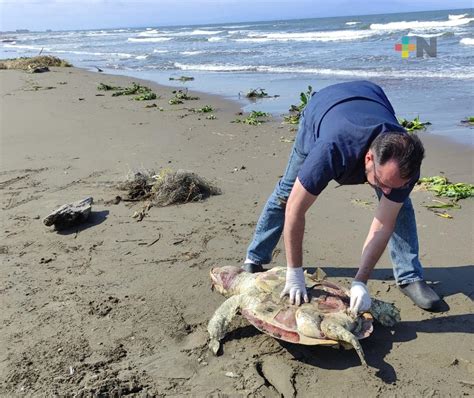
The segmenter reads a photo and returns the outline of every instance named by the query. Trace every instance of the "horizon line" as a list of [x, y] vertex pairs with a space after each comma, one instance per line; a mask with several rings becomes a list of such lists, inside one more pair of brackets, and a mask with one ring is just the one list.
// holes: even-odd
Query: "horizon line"
[[409, 14], [425, 12], [448, 11], [471, 10], [471, 8], [467, 8], [429, 9], [405, 12], [370, 13], [368, 14], [346, 15], [336, 15], [320, 17], [299, 18], [279, 19], [257, 20], [235, 21], [217, 23], [219, 22], [208, 23], [184, 24], [173, 24], [175, 23], [157, 25], [137, 26], [118, 26], [106, 28], [101, 27], [82, 29], [64, 29], [56, 30], [49, 28], [42, 30], [32, 30], [25, 28], [18, 28], [14, 30], [10, 30], [4, 31], [0, 30], [0, 34], [7, 33], [19, 33], [16, 31], [26, 30], [32, 33], [49, 31], [54, 32], [83, 31], [95, 30], [99, 29], [103, 30], [120, 29], [126, 28], [131, 29], [141, 29], [150, 27], [154, 28], [163, 27], [188, 27], [208, 25], [208, 26], [217, 25], [252, 23], [273, 22], [317, 19], [334, 18], [343, 18], [358, 17], [382, 15], [403, 14]]

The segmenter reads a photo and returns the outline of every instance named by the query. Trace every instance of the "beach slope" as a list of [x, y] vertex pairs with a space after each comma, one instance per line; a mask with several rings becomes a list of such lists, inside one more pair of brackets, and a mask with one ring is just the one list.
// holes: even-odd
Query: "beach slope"
[[[294, 135], [277, 119], [256, 127], [231, 122], [240, 110], [238, 104], [200, 93], [189, 93], [201, 99], [169, 106], [173, 89], [145, 82], [159, 97], [152, 101], [134, 101], [129, 96], [112, 97], [110, 92], [96, 90], [100, 83], [126, 87], [137, 79], [99, 74], [73, 68], [52, 68], [51, 72], [33, 75], [18, 71], [0, 71], [1, 147], [0, 196], [2, 211], [0, 300], [0, 394], [4, 396], [119, 396], [263, 396], [267, 397], [362, 396], [460, 396], [474, 393], [473, 236], [473, 200], [463, 200], [461, 209], [449, 211], [453, 219], [438, 217], [421, 205], [435, 198], [429, 192], [413, 192], [426, 277], [449, 305], [449, 311], [433, 314], [418, 309], [395, 287], [387, 255], [382, 258], [368, 286], [374, 297], [395, 302], [401, 310], [402, 322], [391, 330], [377, 325], [372, 336], [362, 342], [372, 374], [363, 369], [355, 352], [321, 347], [304, 347], [283, 343], [259, 332], [238, 316], [232, 325], [232, 333], [225, 339], [223, 356], [215, 357], [207, 350], [206, 324], [224, 298], [210, 290], [209, 268], [216, 265], [240, 265], [262, 206], [285, 166], [291, 145], [280, 138]], [[358, 265], [360, 251], [377, 201], [369, 186], [338, 186], [331, 184], [308, 213], [305, 242], [305, 266], [321, 266], [331, 279], [348, 287]], [[224, 192], [205, 201], [148, 210], [140, 222], [131, 216], [144, 207], [142, 203], [115, 200], [126, 195], [116, 187], [133, 171], [164, 168], [191, 170], [215, 183]], [[421, 132], [428, 154], [421, 173], [425, 176], [444, 173], [450, 180], [472, 182], [472, 148], [458, 146]], [[90, 221], [80, 227], [58, 232], [43, 225], [42, 218], [61, 205], [89, 196], [95, 198]], [[274, 254], [274, 265], [286, 265], [281, 241]], [[191, 109], [212, 106], [215, 120]]]

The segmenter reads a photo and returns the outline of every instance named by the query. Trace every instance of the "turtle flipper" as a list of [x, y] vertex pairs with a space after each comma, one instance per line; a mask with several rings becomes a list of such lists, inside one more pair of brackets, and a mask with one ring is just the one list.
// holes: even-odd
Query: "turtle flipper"
[[363, 350], [358, 340], [350, 331], [345, 328], [342, 323], [337, 322], [337, 319], [330, 317], [326, 317], [321, 323], [321, 329], [326, 336], [331, 339], [347, 343], [353, 347], [356, 351], [361, 361], [363, 366], [368, 367], [365, 358]]
[[381, 324], [389, 327], [393, 326], [401, 320], [400, 315], [400, 311], [395, 305], [373, 298], [372, 297], [372, 302], [371, 307], [369, 311], [376, 320]]
[[229, 298], [218, 308], [209, 322], [207, 329], [210, 337], [209, 348], [216, 356], [220, 346], [220, 341], [226, 334], [230, 323], [241, 306], [243, 295], [236, 295]]

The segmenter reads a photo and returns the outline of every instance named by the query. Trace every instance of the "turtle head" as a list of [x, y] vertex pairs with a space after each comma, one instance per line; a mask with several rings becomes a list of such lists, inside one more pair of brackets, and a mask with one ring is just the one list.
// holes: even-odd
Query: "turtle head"
[[240, 267], [232, 266], [225, 266], [221, 267], [217, 267], [211, 268], [210, 273], [211, 280], [212, 284], [212, 289], [216, 289], [217, 291], [225, 296], [230, 296], [239, 293], [239, 275], [244, 272]]

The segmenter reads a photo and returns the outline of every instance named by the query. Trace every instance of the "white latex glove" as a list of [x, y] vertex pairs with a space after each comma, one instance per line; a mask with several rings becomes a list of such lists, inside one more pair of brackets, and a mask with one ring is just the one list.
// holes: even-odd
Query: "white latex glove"
[[302, 296], [305, 302], [309, 302], [305, 282], [303, 267], [293, 268], [288, 267], [286, 274], [286, 283], [284, 288], [281, 293], [280, 298], [288, 294], [291, 304], [295, 304], [299, 306], [301, 303], [301, 298]]
[[365, 283], [358, 281], [353, 281], [351, 286], [350, 293], [350, 310], [356, 315], [361, 312], [369, 310], [371, 306], [371, 298]]

